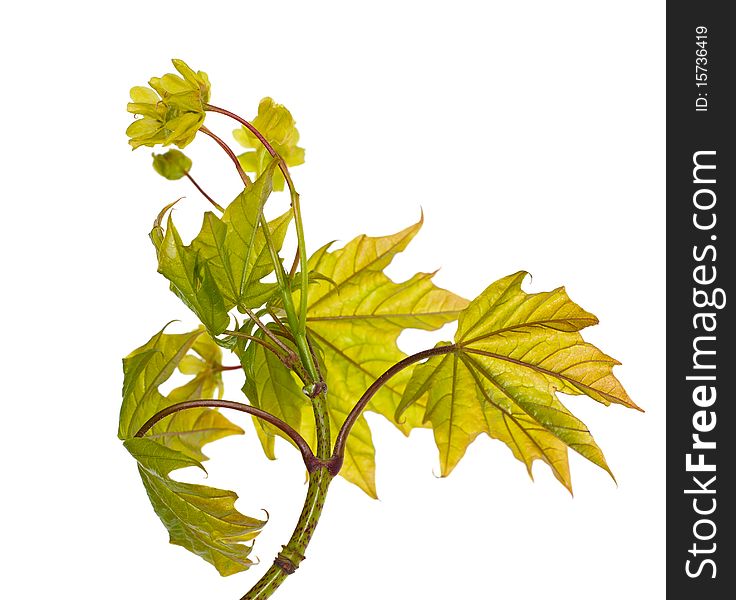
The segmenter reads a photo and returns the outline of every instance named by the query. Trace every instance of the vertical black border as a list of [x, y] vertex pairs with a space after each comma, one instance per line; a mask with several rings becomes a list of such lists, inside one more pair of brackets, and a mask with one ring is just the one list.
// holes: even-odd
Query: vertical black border
[[[734, 92], [736, 76], [736, 26], [727, 11], [731, 2], [693, 1], [670, 3], [667, 7], [667, 214], [667, 533], [666, 548], [668, 597], [716, 600], [736, 597], [736, 542], [732, 514], [736, 509], [734, 445], [736, 438], [734, 419], [736, 362], [732, 346], [736, 344], [733, 314], [736, 310], [735, 263], [736, 217], [732, 216], [736, 202], [736, 167], [734, 148], [736, 144], [736, 96]], [[716, 427], [700, 437], [717, 442], [716, 450], [705, 451], [705, 461], [716, 465], [716, 472], [687, 472], [686, 455], [691, 452], [696, 463], [698, 451], [693, 449], [694, 415], [700, 409], [692, 400], [693, 388], [698, 384], [685, 378], [693, 372], [693, 339], [700, 335], [715, 335], [718, 340], [711, 342], [715, 349], [716, 379], [717, 400], [708, 410], [715, 412]], [[710, 231], [699, 231], [693, 224], [693, 195], [700, 187], [710, 187], [716, 194], [717, 225]], [[695, 152], [715, 150], [716, 183], [712, 185], [695, 184], [693, 180], [693, 156]], [[707, 28], [707, 87], [696, 87], [696, 29], [699, 25]], [[727, 301], [723, 309], [698, 309], [693, 305], [693, 290], [698, 287], [711, 294], [717, 286], [725, 290]], [[709, 334], [695, 328], [693, 318], [696, 312], [711, 310], [716, 313], [717, 330]], [[709, 286], [698, 285], [693, 279], [693, 269], [702, 264], [717, 267], [717, 280]], [[692, 529], [698, 519], [711, 519], [717, 529], [712, 541], [697, 540]], [[709, 486], [716, 494], [687, 494], [685, 490], [699, 489], [694, 474], [706, 483], [714, 474], [717, 480]], [[703, 566], [700, 576], [693, 578], [686, 574], [686, 561], [691, 560], [690, 571], [697, 572], [700, 562], [709, 558], [716, 564], [715, 579], [711, 565]], [[711, 516], [696, 515], [693, 505], [694, 498], [702, 498], [699, 506], [704, 509], [712, 507], [711, 498], [716, 498], [717, 507]], [[692, 254], [695, 246], [702, 252], [709, 243], [715, 247], [717, 258], [713, 262], [711, 252], [699, 263]], [[696, 97], [707, 92], [708, 111], [696, 112]], [[691, 554], [694, 543], [702, 550], [712, 549], [715, 542], [713, 554]], [[711, 525], [702, 523], [699, 532], [707, 537]], [[707, 210], [701, 217], [706, 223], [711, 215]]]

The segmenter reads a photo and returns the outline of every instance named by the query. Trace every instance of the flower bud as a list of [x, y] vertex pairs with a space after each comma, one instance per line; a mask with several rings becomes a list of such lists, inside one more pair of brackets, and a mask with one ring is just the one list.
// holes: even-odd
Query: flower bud
[[172, 180], [176, 180], [182, 178], [188, 173], [192, 166], [192, 161], [183, 153], [175, 149], [171, 149], [163, 154], [153, 154], [153, 167], [156, 172], [167, 179]]

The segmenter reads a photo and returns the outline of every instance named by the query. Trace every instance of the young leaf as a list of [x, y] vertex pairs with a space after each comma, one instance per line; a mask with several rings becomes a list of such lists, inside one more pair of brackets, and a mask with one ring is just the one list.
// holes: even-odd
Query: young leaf
[[[366, 419], [361, 415], [354, 424], [347, 442], [344, 455], [344, 462], [339, 474], [348, 481], [356, 485], [372, 498], [378, 499], [375, 480], [375, 449], [373, 444], [371, 431]], [[330, 428], [333, 444], [336, 435], [349, 413], [349, 409], [336, 402], [330, 403], [328, 393], [328, 403], [330, 422]]]
[[124, 380], [123, 385], [123, 398], [120, 414], [118, 435], [120, 439], [126, 439], [134, 436], [143, 424], [152, 416], [159, 411], [174, 403], [165, 398], [159, 391], [159, 386], [169, 379], [179, 364], [198, 338], [204, 333], [203, 329], [181, 334], [164, 334], [165, 327], [152, 337], [147, 343], [130, 353], [123, 361]]
[[[161, 214], [154, 225], [151, 236], [158, 253], [159, 270], [171, 283], [171, 288], [194, 312], [214, 336], [226, 329], [230, 321], [228, 311], [235, 307], [255, 308], [263, 304], [275, 292], [276, 284], [261, 281], [273, 268], [259, 216], [272, 190], [272, 178], [276, 164], [273, 160], [261, 177], [234, 199], [220, 219], [211, 212], [205, 213], [201, 230], [188, 247], [183, 244], [170, 215], [165, 233], [160, 224]], [[291, 210], [268, 223], [272, 241], [277, 251], [281, 248], [292, 216]]]
[[[177, 450], [198, 461], [203, 461], [208, 458], [200, 451], [204, 445], [230, 435], [245, 433], [242, 429], [231, 422], [218, 411], [210, 408], [197, 408], [179, 412], [158, 422], [145, 436], [169, 448]], [[194, 375], [193, 379], [170, 392], [166, 400], [170, 404], [199, 399], [221, 398], [223, 393], [221, 373], [221, 349], [205, 332], [196, 339], [191, 349], [199, 355], [187, 354], [180, 361], [178, 367], [182, 373]]]
[[[201, 250], [204, 257], [213, 264], [220, 286], [229, 302], [234, 306], [244, 306], [251, 308], [259, 306], [274, 293], [275, 285], [262, 283], [261, 279], [273, 271], [273, 266], [259, 220], [259, 216], [273, 188], [272, 182], [277, 161], [273, 160], [259, 178], [242, 192], [226, 209], [221, 220], [225, 227], [221, 245], [216, 247], [208, 245], [210, 240], [203, 225], [203, 234], [193, 241], [193, 246]], [[290, 209], [269, 224], [269, 231], [276, 250], [280, 250], [292, 217]]]
[[[257, 343], [250, 343], [244, 354], [239, 352], [246, 378], [243, 391], [253, 406], [265, 410], [289, 424], [303, 436], [313, 448], [315, 440], [314, 421], [311, 405], [308, 398], [301, 390], [301, 386], [297, 381], [293, 372], [288, 369], [274, 353]], [[279, 430], [258, 419], [253, 420], [265, 453], [271, 460], [275, 459], [274, 446], [274, 435], [283, 435]], [[264, 339], [264, 334], [259, 330], [254, 335], [260, 339]], [[286, 435], [284, 439], [291, 440]]]
[[[399, 335], [406, 328], [432, 330], [456, 319], [468, 301], [433, 284], [431, 274], [419, 273], [406, 282], [394, 283], [383, 271], [398, 253], [404, 250], [422, 226], [421, 221], [395, 234], [382, 237], [361, 236], [346, 244], [344, 248], [330, 252], [328, 246], [321, 248], [309, 260], [308, 269], [330, 280], [310, 285], [307, 318], [308, 335], [322, 348], [328, 377], [328, 403], [334, 431], [338, 430], [344, 418], [361, 395], [384, 371], [406, 356], [395, 344]], [[361, 417], [353, 430], [346, 452], [345, 472], [354, 474], [350, 479], [375, 496], [373, 449], [368, 423]], [[393, 378], [376, 394], [368, 408], [385, 416], [404, 432], [421, 425], [422, 407], [414, 407], [401, 421], [393, 418], [410, 374], [405, 371]]]
[[184, 245], [170, 215], [163, 241], [157, 249], [159, 264], [159, 271], [170, 281], [172, 291], [193, 311], [208, 330], [217, 335], [226, 329], [230, 321], [223, 299], [208, 264], [193, 247]]
[[[276, 415], [297, 430], [313, 448], [316, 442], [315, 421], [311, 404], [302, 390], [302, 386], [293, 373], [271, 352], [259, 344], [250, 344], [242, 358], [246, 379], [243, 390], [252, 405]], [[354, 426], [347, 444], [343, 465], [339, 475], [357, 485], [372, 497], [376, 498], [375, 479], [375, 454], [367, 421], [362, 416]], [[274, 459], [274, 436], [279, 435], [288, 440], [281, 432], [257, 420], [256, 426], [264, 451], [269, 458]], [[332, 401], [328, 392], [328, 412], [332, 442], [351, 407], [344, 408]], [[325, 370], [328, 382], [332, 380]], [[257, 336], [263, 338], [262, 334], [258, 331]]]
[[[405, 357], [396, 344], [399, 334], [406, 328], [432, 330], [456, 319], [468, 301], [433, 284], [431, 274], [420, 273], [405, 282], [395, 283], [383, 271], [398, 253], [404, 250], [422, 226], [421, 221], [393, 235], [378, 237], [359, 236], [339, 250], [331, 252], [325, 247], [317, 251], [309, 260], [309, 269], [331, 280], [329, 284], [319, 283], [310, 287], [307, 318], [307, 325], [312, 337], [322, 346], [328, 371], [345, 375], [330, 383], [330, 396], [344, 399], [344, 406], [351, 407], [366, 388], [388, 368]], [[403, 384], [399, 375], [376, 394], [368, 408], [381, 414], [392, 421], [403, 391]], [[415, 420], [409, 418], [406, 423], [394, 423], [406, 432]]]
[[144, 437], [125, 440], [124, 445], [137, 461], [143, 483], [156, 513], [170, 533], [170, 543], [182, 546], [215, 566], [221, 575], [226, 576], [245, 570], [254, 564], [247, 558], [252, 548], [241, 543], [255, 538], [266, 523], [243, 515], [233, 507], [238, 496], [233, 492], [194, 484], [177, 482], [169, 477], [170, 472], [183, 467], [196, 466], [204, 470], [200, 462], [180, 452], [173, 450]]
[[[210, 408], [196, 408], [182, 411], [164, 419], [155, 425], [146, 436], [162, 445], [180, 452], [198, 461], [208, 460], [201, 450], [204, 445], [230, 435], [244, 434], [242, 429], [230, 421], [218, 411]], [[189, 383], [174, 390], [166, 397], [173, 404], [186, 401], [214, 397], [202, 391], [203, 376], [198, 376]]]
[[[123, 401], [120, 417], [119, 436], [139, 464], [139, 471], [154, 509], [170, 533], [170, 541], [186, 548], [213, 564], [223, 576], [247, 569], [252, 564], [247, 558], [250, 548], [239, 543], [254, 538], [265, 523], [241, 514], [234, 509], [235, 493], [203, 486], [176, 482], [169, 477], [170, 471], [189, 466], [202, 468], [201, 461], [206, 460], [201, 447], [210, 442], [243, 431], [214, 409], [200, 408], [179, 412], [160, 421], [142, 438], [134, 437], [142, 425], [159, 410], [182, 401], [221, 395], [221, 350], [202, 328], [183, 334], [165, 334], [163, 330], [124, 359]], [[178, 368], [183, 372], [193, 373], [193, 378], [164, 397], [158, 389]]]
[[559, 481], [571, 490], [567, 451], [568, 446], [610, 473], [604, 457], [585, 425], [568, 411], [557, 398], [556, 393], [584, 394], [605, 404], [616, 403], [632, 408], [637, 408], [613, 374], [612, 367], [619, 363], [584, 341], [578, 331], [597, 322], [595, 317], [570, 300], [563, 288], [543, 293], [527, 294], [520, 288], [526, 273], [520, 272], [493, 283], [459, 315], [455, 345], [450, 345], [448, 354], [435, 356], [415, 369], [397, 411], [396, 417], [419, 400], [426, 402], [424, 418], [433, 427], [443, 476], [448, 475], [463, 456], [469, 444], [483, 432], [506, 443], [518, 459], [525, 463], [530, 474], [533, 461], [539, 458], [548, 464]]
[[[123, 360], [124, 378], [123, 395], [118, 436], [122, 439], [133, 437], [144, 423], [157, 412], [176, 403], [192, 399], [220, 397], [222, 392], [221, 367], [221, 351], [205, 331], [201, 328], [194, 331], [182, 334], [167, 334], [162, 330], [153, 336], [146, 344], [135, 350]], [[162, 420], [153, 427], [149, 435], [164, 445], [183, 451], [196, 460], [205, 460], [200, 448], [205, 444], [228, 435], [239, 434], [243, 431], [214, 409], [202, 408], [178, 413]], [[165, 397], [159, 392], [159, 386], [171, 377], [177, 367], [196, 376], [188, 382], [175, 389]], [[192, 355], [190, 351], [196, 352], [199, 358]]]

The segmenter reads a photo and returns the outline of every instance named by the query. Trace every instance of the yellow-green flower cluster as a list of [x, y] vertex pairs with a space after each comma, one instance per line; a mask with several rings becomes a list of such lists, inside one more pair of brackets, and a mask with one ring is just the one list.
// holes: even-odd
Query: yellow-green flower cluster
[[130, 92], [132, 101], [127, 106], [127, 111], [141, 117], [133, 121], [126, 131], [129, 138], [129, 143], [134, 149], [141, 146], [169, 145], [174, 144], [182, 149], [192, 141], [205, 118], [205, 106], [209, 100], [210, 84], [206, 73], [200, 71], [196, 72], [179, 59], [173, 59], [172, 63], [180, 75], [170, 74], [149, 79], [149, 87], [139, 86], [133, 87]]
[[[274, 102], [269, 96], [260, 101], [257, 115], [252, 121], [253, 126], [265, 137], [277, 152], [285, 161], [288, 166], [296, 166], [304, 163], [304, 149], [297, 146], [299, 139], [299, 133], [295, 125], [295, 121], [290, 112], [282, 105]], [[244, 147], [254, 149], [237, 156], [244, 171], [248, 173], [254, 173], [256, 177], [263, 173], [271, 161], [271, 156], [258, 139], [246, 127], [241, 127], [233, 132], [236, 141]], [[283, 190], [285, 181], [283, 175], [277, 170], [273, 178], [273, 190]]]

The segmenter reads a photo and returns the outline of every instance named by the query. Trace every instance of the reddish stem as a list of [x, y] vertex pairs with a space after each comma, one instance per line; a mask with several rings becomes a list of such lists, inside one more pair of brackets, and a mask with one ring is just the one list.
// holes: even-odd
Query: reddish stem
[[205, 108], [207, 110], [225, 115], [239, 122], [251, 132], [263, 145], [272, 157], [276, 157], [277, 153], [265, 137], [249, 122], [228, 110], [209, 104], [207, 104]]
[[201, 194], [217, 209], [221, 212], [224, 212], [224, 208], [207, 194], [193, 178], [187, 171], [185, 175]]
[[455, 344], [437, 347], [425, 350], [405, 358], [388, 369], [367, 389], [350, 412], [337, 435], [332, 457], [335, 462], [330, 466], [338, 471], [341, 467], [347, 441], [352, 427], [372, 398], [389, 379], [404, 369], [421, 360], [435, 356], [447, 354], [453, 352], [456, 348]]
[[246, 404], [226, 400], [212, 399], [200, 399], [174, 404], [158, 412], [143, 424], [134, 437], [141, 438], [157, 423], [168, 416], [187, 409], [208, 407], [213, 408], [227, 408], [250, 414], [270, 424], [285, 433], [294, 443], [301, 453], [307, 469], [311, 472], [323, 464], [314, 455], [309, 445], [298, 432], [285, 422], [268, 412]]
[[243, 170], [237, 157], [229, 146], [219, 137], [204, 126], [201, 126], [199, 130], [210, 137], [217, 142], [220, 146], [232, 160], [240, 176], [246, 187], [252, 183], [249, 177]]

